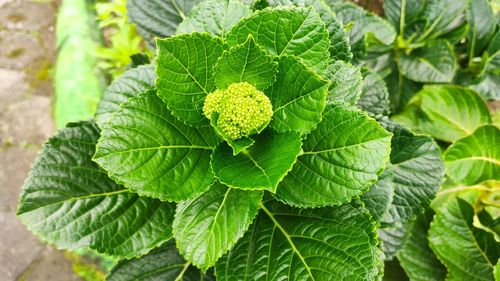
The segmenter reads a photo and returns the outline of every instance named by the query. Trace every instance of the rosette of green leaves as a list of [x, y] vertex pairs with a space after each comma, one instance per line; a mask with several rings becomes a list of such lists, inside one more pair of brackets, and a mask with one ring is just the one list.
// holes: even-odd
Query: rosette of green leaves
[[[139, 257], [174, 236], [178, 253], [171, 244], [130, 262], [131, 270], [145, 270], [140, 265], [162, 255], [173, 256], [172, 260], [148, 264], [152, 271], [175, 275], [179, 279], [198, 273], [192, 265], [204, 271], [217, 264], [215, 273], [219, 279], [238, 280], [245, 276], [272, 276], [276, 279], [353, 280], [373, 280], [379, 272], [380, 251], [371, 214], [357, 198], [368, 190], [378, 179], [390, 157], [391, 134], [365, 112], [354, 106], [361, 93], [359, 86], [349, 87], [343, 79], [354, 70], [356, 83], [361, 83], [361, 74], [348, 63], [331, 61], [332, 45], [335, 28], [323, 22], [325, 14], [312, 7], [275, 7], [253, 12], [243, 3], [233, 0], [203, 2], [195, 6], [177, 29], [177, 35], [157, 40], [157, 53], [155, 73], [148, 67], [135, 68], [113, 83], [100, 104], [97, 119], [100, 129], [92, 122], [69, 125], [47, 144], [36, 163], [24, 188], [18, 213], [22, 220], [38, 235], [64, 249], [85, 246], [120, 257]], [[263, 92], [272, 103], [273, 115], [267, 127], [249, 137], [250, 141], [240, 146], [221, 137], [202, 111], [206, 95], [238, 82], [246, 82]], [[346, 45], [340, 44], [336, 49], [340, 55], [351, 53]], [[116, 267], [112, 276], [119, 276], [123, 270]], [[123, 274], [131, 276], [142, 273], [137, 271]]]

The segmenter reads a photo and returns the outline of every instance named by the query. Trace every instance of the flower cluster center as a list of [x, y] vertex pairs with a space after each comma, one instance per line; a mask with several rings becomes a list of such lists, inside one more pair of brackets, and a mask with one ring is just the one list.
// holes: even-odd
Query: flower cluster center
[[257, 132], [269, 123], [273, 114], [272, 105], [268, 97], [261, 91], [257, 89], [251, 84], [244, 82], [230, 84], [227, 89], [217, 90], [209, 94], [206, 98], [204, 105], [203, 111], [206, 117], [211, 119], [213, 114], [218, 112], [217, 127], [232, 140], [239, 139], [250, 135]]

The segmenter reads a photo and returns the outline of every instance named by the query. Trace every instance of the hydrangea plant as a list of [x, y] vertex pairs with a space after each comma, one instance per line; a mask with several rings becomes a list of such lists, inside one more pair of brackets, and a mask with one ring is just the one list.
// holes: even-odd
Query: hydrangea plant
[[444, 168], [439, 147], [431, 137], [415, 134], [385, 116], [388, 100], [379, 81], [371, 72], [354, 67], [347, 32], [328, 4], [321, 0], [299, 1], [260, 1], [252, 6], [242, 1], [135, 1], [128, 1], [129, 14], [141, 32], [156, 48], [154, 63], [131, 69], [111, 84], [101, 100], [94, 120], [68, 124], [46, 143], [24, 185], [17, 215], [41, 239], [64, 249], [86, 247], [122, 259], [108, 276], [108, 280], [214, 280], [295, 280], [375, 280], [383, 277], [385, 258], [392, 256], [390, 238], [401, 224], [413, 221], [429, 204], [443, 180]]

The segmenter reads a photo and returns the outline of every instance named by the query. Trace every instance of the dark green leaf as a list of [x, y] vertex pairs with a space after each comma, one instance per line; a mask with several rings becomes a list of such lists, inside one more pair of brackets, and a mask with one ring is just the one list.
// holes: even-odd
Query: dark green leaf
[[426, 23], [419, 40], [422, 41], [425, 39], [436, 38], [449, 32], [458, 26], [462, 25], [465, 20], [464, 12], [468, 4], [469, 0], [427, 0], [427, 2], [423, 17]]
[[249, 6], [244, 4], [238, 0], [208, 0], [198, 4], [193, 8], [188, 17], [183, 20], [179, 25], [176, 33], [179, 34], [197, 32], [207, 32], [211, 35], [224, 37], [229, 30], [241, 20], [241, 19], [250, 15], [251, 11]]
[[451, 82], [455, 74], [456, 64], [455, 58], [452, 47], [447, 41], [441, 40], [428, 42], [423, 48], [415, 50], [410, 54], [401, 54], [399, 62], [399, 70], [402, 75], [414, 81], [426, 83], [442, 83]]
[[173, 241], [159, 248], [152, 251], [148, 254], [139, 258], [128, 260], [122, 260], [112, 268], [110, 273], [106, 277], [106, 281], [162, 281], [166, 280], [183, 281], [214, 281], [215, 279], [212, 273], [204, 274], [182, 258], [178, 252]]
[[447, 175], [456, 182], [471, 185], [477, 184], [490, 179], [500, 180], [500, 129], [492, 125], [486, 125], [479, 128], [470, 135], [458, 140], [449, 147], [444, 154]]
[[451, 200], [448, 204], [437, 210], [429, 230], [429, 238], [430, 246], [439, 259], [447, 268], [450, 275], [459, 280], [493, 280], [494, 276], [493, 274], [495, 266], [500, 256], [500, 244], [494, 239], [493, 234], [473, 226], [474, 208], [464, 200], [457, 197]]
[[381, 221], [386, 224], [393, 225], [398, 223], [402, 224], [415, 218], [428, 206], [443, 180], [444, 174], [444, 166], [439, 146], [434, 141], [431, 137], [420, 135], [414, 135], [401, 126], [383, 120], [387, 129], [394, 134], [391, 144], [391, 159], [393, 178], [394, 197], [390, 208]]
[[213, 73], [213, 68], [226, 47], [222, 41], [205, 33], [191, 33], [193, 34], [181, 35], [161, 40], [157, 40], [158, 50], [157, 68], [156, 69], [157, 78], [156, 85], [158, 89], [158, 95], [164, 100], [174, 116], [191, 125], [208, 125], [208, 119], [203, 115], [202, 110], [205, 98], [208, 94], [215, 90], [215, 81]]
[[427, 1], [403, 0], [384, 0], [383, 3], [383, 7], [385, 14], [386, 18], [392, 23], [395, 29], [399, 31], [399, 34], [405, 34], [405, 27], [420, 19], [421, 15], [424, 10]]
[[382, 52], [390, 49], [396, 37], [396, 33], [393, 27], [385, 20], [373, 14], [368, 12], [352, 3], [345, 3], [338, 6], [335, 10], [338, 17], [344, 25], [352, 25], [348, 33], [350, 40], [351, 47], [355, 53], [355, 57], [360, 58], [366, 50], [371, 51]]
[[137, 25], [139, 33], [144, 36], [146, 40], [151, 46], [155, 46], [155, 42], [154, 38], [158, 37], [162, 38], [170, 36], [174, 34], [178, 25], [189, 13], [193, 6], [204, 0], [172, 0], [168, 1], [160, 0], [151, 0], [147, 1], [137, 0], [127, 0], [127, 14], [131, 21]]
[[398, 225], [381, 228], [378, 229], [379, 238], [381, 242], [382, 249], [386, 260], [392, 260], [396, 255], [403, 247], [409, 238], [410, 230], [412, 226], [412, 222], [404, 225]]
[[362, 72], [363, 78], [363, 88], [361, 97], [357, 103], [357, 106], [375, 115], [388, 115], [390, 111], [389, 98], [389, 93], [385, 82], [381, 76], [372, 71], [365, 69], [364, 68]]
[[362, 112], [342, 104], [329, 105], [325, 112], [323, 121], [319, 124], [317, 129], [308, 135], [302, 147], [304, 152], [298, 159], [290, 174], [284, 179], [278, 190], [276, 197], [280, 200], [290, 205], [300, 207], [312, 207], [340, 205], [365, 192], [377, 181], [378, 175], [384, 170], [390, 151], [389, 144], [392, 135], [386, 131], [375, 121]]
[[273, 106], [273, 117], [270, 124], [272, 128], [279, 132], [286, 132], [290, 131], [302, 133], [308, 133], [315, 128], [322, 118], [322, 113], [325, 107], [325, 103], [328, 87], [328, 82], [322, 79], [299, 61], [295, 58], [290, 56], [283, 56], [279, 58], [278, 73], [276, 81], [266, 92], [266, 94], [270, 99]]
[[263, 209], [249, 230], [245, 235], [228, 254], [222, 258], [216, 266], [217, 278], [222, 281], [229, 280], [314, 280], [318, 281], [341, 280], [373, 280], [378, 273], [379, 251], [374, 231], [375, 225], [370, 219], [368, 211], [360, 206], [357, 202], [333, 208], [309, 209], [297, 209], [285, 206], [275, 202], [269, 202]]
[[220, 144], [213, 153], [211, 162], [213, 170], [217, 178], [223, 183], [231, 187], [245, 189], [251, 189], [268, 190], [274, 193], [279, 183], [283, 178], [292, 168], [300, 152], [301, 146], [301, 139], [299, 134], [293, 133], [285, 133], [279, 134], [266, 130], [255, 137], [255, 144], [249, 148], [234, 156], [231, 148], [225, 143]]
[[99, 137], [99, 131], [95, 123], [83, 122], [81, 123], [70, 123], [47, 142], [38, 157], [23, 187], [17, 213], [19, 218], [37, 235], [45, 241], [64, 249], [74, 249], [87, 247], [109, 255], [129, 258], [142, 255], [171, 237], [172, 233], [171, 225], [175, 205], [150, 198], [140, 197], [114, 182], [91, 160], [95, 150], [95, 145]]
[[327, 102], [329, 104], [336, 102], [344, 102], [351, 105], [355, 105], [360, 98], [363, 88], [363, 78], [360, 69], [352, 65], [352, 64], [341, 61], [336, 61], [327, 68], [327, 72], [325, 76], [327, 78], [331, 81], [328, 91]]
[[408, 79], [403, 76], [396, 67], [392, 71], [390, 75], [385, 78], [386, 84], [388, 86], [390, 101], [390, 111], [394, 114], [402, 111], [408, 102], [415, 94], [421, 90], [422, 86], [421, 84]]
[[361, 199], [365, 205], [372, 215], [375, 221], [379, 221], [382, 217], [384, 213], [388, 211], [394, 194], [394, 190], [392, 186], [392, 175], [390, 167], [386, 167], [384, 171], [379, 177], [377, 182], [370, 188], [368, 192], [362, 194]]
[[441, 281], [445, 280], [447, 272], [445, 267], [441, 264], [432, 251], [427, 240], [428, 229], [432, 220], [434, 212], [433, 213], [429, 208], [424, 214], [420, 215], [413, 225], [410, 232], [408, 240], [397, 256], [400, 263], [403, 268], [412, 281]]
[[470, 58], [481, 54], [485, 47], [487, 47], [491, 38], [494, 34], [496, 29], [496, 18], [488, 0], [475, 0], [470, 2], [468, 6], [466, 15], [469, 26], [468, 39], [468, 43]]
[[210, 169], [210, 156], [219, 139], [210, 127], [202, 128], [195, 128], [187, 126], [172, 115], [155, 92], [151, 91], [131, 99], [123, 105], [121, 110], [115, 113], [102, 133], [94, 160], [107, 170], [110, 176], [118, 182], [122, 183], [128, 188], [143, 195], [176, 202], [190, 198], [200, 194], [207, 190], [214, 180], [213, 174]]
[[251, 191], [229, 188], [219, 183], [215, 183], [208, 191], [197, 198], [179, 203], [177, 207], [175, 219], [173, 225], [173, 231], [176, 242], [180, 252], [184, 257], [198, 267], [204, 270], [214, 265], [217, 260], [224, 254], [241, 238], [257, 215], [263, 192], [261, 191]]
[[231, 83], [247, 82], [255, 86], [257, 89], [262, 90], [270, 86], [276, 79], [277, 67], [277, 63], [272, 60], [263, 49], [256, 45], [254, 39], [250, 36], [244, 44], [232, 48], [228, 51], [225, 51], [217, 63], [214, 70], [216, 83], [218, 89], [226, 89]]
[[110, 118], [111, 118], [112, 114], [120, 109], [120, 105], [128, 100], [128, 99], [155, 87], [155, 75], [154, 68], [151, 64], [146, 66], [141, 66], [127, 71], [120, 77], [111, 83], [111, 84], [103, 95], [96, 110], [95, 121], [102, 130]]
[[249, 34], [253, 36], [257, 43], [269, 53], [274, 56], [293, 55], [301, 59], [304, 64], [310, 67], [315, 71], [321, 73], [326, 69], [328, 63], [330, 42], [328, 33], [318, 14], [311, 8], [300, 8], [280, 7], [271, 9], [270, 8], [255, 12], [249, 17], [241, 21], [228, 33], [227, 38], [230, 45], [235, 45], [244, 43], [247, 39]]

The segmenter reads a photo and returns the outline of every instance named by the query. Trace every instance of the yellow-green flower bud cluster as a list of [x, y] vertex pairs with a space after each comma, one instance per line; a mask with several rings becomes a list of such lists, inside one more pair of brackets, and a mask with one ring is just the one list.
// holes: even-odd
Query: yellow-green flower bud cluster
[[219, 114], [217, 122], [217, 127], [223, 132], [232, 140], [239, 139], [248, 136], [270, 121], [273, 114], [272, 105], [268, 97], [261, 91], [257, 89], [252, 85], [245, 82], [231, 84], [227, 89], [221, 90], [217, 90], [207, 96], [205, 101], [203, 110], [206, 117], [210, 119], [215, 111]]

